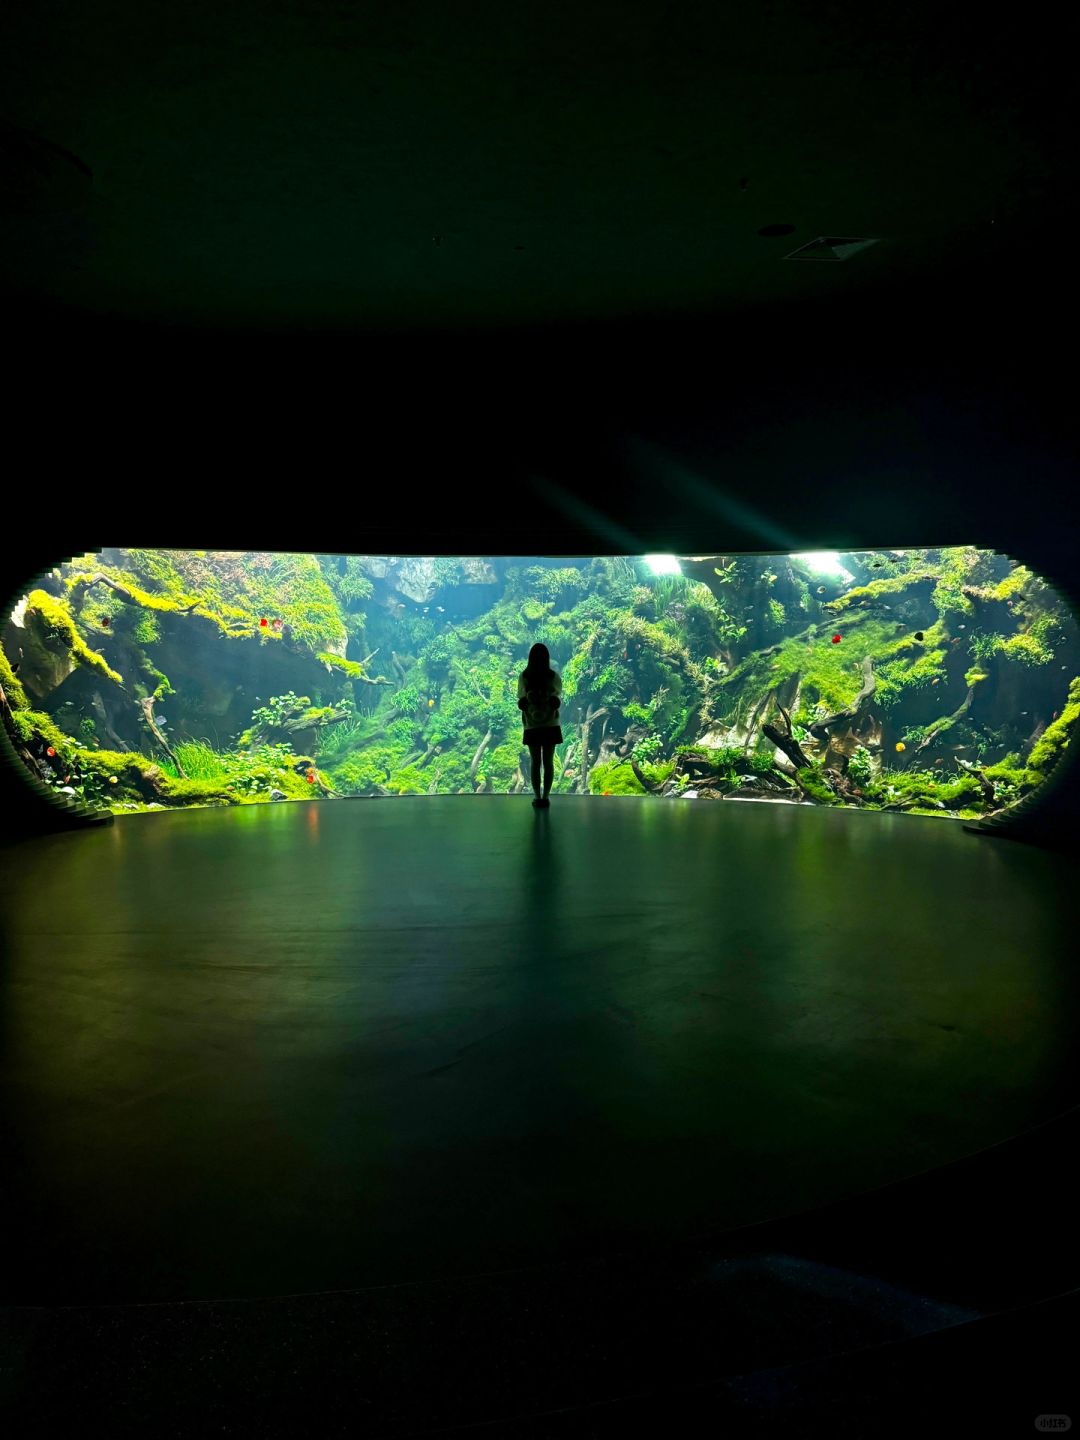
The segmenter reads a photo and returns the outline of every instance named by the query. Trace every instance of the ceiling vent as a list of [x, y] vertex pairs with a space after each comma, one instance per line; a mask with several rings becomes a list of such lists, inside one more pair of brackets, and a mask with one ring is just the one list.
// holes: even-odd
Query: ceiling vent
[[791, 259], [835, 262], [847, 260], [855, 254], [879, 242], [877, 238], [837, 237], [819, 237], [784, 257]]

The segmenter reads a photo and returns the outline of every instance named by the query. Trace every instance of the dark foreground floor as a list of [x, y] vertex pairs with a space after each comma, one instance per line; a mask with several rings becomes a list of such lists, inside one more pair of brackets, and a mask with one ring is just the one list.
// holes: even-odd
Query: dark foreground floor
[[723, 1421], [746, 1433], [810, 1433], [814, 1395], [848, 1394], [851, 1429], [830, 1412], [828, 1432], [859, 1434], [859, 1384], [871, 1413], [912, 1401], [911, 1365], [985, 1374], [988, 1344], [1004, 1345], [1014, 1362], [998, 1383], [1018, 1387], [1024, 1369], [1009, 1325], [1043, 1326], [1033, 1389], [1058, 1389], [1026, 1414], [1026, 1391], [1009, 1396], [1028, 1432], [1037, 1414], [1066, 1411], [1052, 1357], [1064, 1319], [1037, 1303], [1079, 1284], [1057, 1217], [1078, 1089], [1073, 1041], [1080, 996], [1067, 922], [1075, 881], [1069, 859], [967, 833], [957, 823], [769, 805], [570, 800], [535, 813], [526, 800], [459, 798], [260, 807], [127, 818], [106, 829], [28, 841], [0, 854], [4, 1342], [0, 1401], [28, 1434], [101, 1410], [116, 1430], [196, 1434], [213, 1411], [218, 1433], [422, 1433], [498, 1420], [508, 1434], [623, 1434], [644, 1417], [656, 1432]]

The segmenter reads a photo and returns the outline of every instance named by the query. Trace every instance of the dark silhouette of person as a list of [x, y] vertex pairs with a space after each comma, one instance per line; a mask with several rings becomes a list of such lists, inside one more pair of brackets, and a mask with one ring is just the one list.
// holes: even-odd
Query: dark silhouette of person
[[[531, 757], [531, 781], [536, 797], [533, 802], [535, 809], [548, 807], [553, 775], [553, 759], [555, 747], [563, 740], [559, 719], [561, 678], [551, 666], [548, 648], [540, 643], [531, 647], [526, 668], [519, 677], [517, 703], [523, 717], [523, 743], [528, 747]], [[541, 765], [543, 770], [543, 789], [541, 793]]]

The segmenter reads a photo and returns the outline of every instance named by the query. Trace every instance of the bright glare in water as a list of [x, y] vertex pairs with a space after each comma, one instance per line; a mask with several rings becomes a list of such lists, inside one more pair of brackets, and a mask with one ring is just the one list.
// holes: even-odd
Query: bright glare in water
[[682, 574], [680, 563], [674, 555], [655, 554], [644, 556], [644, 560], [654, 575]]
[[842, 565], [838, 552], [808, 552], [791, 556], [792, 558], [802, 562], [818, 574], [832, 576], [842, 579], [850, 579], [854, 576]]

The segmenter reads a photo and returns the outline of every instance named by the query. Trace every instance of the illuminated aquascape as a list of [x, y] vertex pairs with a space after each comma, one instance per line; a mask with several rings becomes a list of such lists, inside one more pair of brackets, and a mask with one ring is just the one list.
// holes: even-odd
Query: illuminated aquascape
[[1080, 709], [1077, 627], [1069, 606], [1046, 582], [1012, 559], [970, 546], [847, 553], [567, 558], [361, 556], [113, 549], [83, 556], [39, 579], [5, 620], [0, 657], [3, 727], [33, 780], [74, 801], [118, 812], [334, 797], [530, 793], [515, 688], [531, 644], [542, 642], [562, 678], [562, 729], [553, 794], [798, 802], [964, 818], [994, 815], [1036, 789], [1061, 757]]

